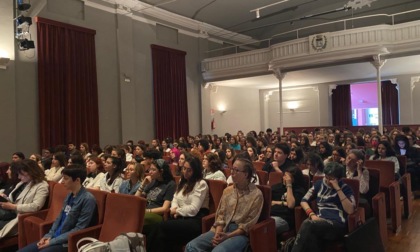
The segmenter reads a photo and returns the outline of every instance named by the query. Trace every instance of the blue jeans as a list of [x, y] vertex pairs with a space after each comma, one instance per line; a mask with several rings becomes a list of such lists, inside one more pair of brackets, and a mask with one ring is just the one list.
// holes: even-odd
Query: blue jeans
[[[228, 252], [243, 251], [247, 246], [249, 241], [248, 237], [244, 235], [236, 236], [227, 239], [215, 247], [212, 244], [212, 240], [215, 234], [214, 232], [208, 231], [207, 233], [203, 234], [191, 241], [186, 245], [185, 252], [202, 252], [206, 251], [221, 252]], [[230, 223], [227, 229], [227, 233], [230, 233], [234, 231], [238, 228], [238, 224]]]
[[290, 229], [288, 223], [282, 218], [278, 216], [270, 216], [275, 220], [276, 232], [278, 234], [280, 234], [289, 230]]
[[36, 252], [40, 251], [45, 252], [57, 252], [62, 251], [62, 252], [66, 251], [66, 252], [68, 251], [68, 247], [64, 247], [63, 244], [58, 244], [46, 247], [43, 249], [39, 250], [37, 244], [37, 242], [34, 242], [19, 250], [17, 251], [20, 252]]

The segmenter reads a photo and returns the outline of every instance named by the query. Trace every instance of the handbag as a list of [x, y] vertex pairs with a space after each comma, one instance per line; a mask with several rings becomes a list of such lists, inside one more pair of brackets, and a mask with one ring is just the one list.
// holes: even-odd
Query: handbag
[[[111, 251], [107, 242], [102, 242], [94, 238], [90, 237], [86, 237], [81, 239], [77, 242], [76, 248], [77, 247], [77, 252], [106, 252]], [[81, 246], [82, 242], [86, 242], [87, 241], [89, 242]]]
[[[107, 242], [102, 242], [94, 238], [88, 237], [80, 239], [77, 243], [77, 251], [80, 252], [128, 252], [126, 251], [135, 252], [146, 252], [145, 242], [143, 234], [139, 233], [129, 232], [131, 233], [123, 233], [115, 238], [113, 241]], [[87, 241], [90, 242], [81, 246], [82, 243]]]

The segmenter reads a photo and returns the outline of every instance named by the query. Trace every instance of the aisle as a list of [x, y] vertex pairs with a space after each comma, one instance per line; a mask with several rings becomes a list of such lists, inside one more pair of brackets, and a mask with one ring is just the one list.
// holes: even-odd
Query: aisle
[[[416, 252], [420, 251], [420, 197], [416, 197], [413, 201], [413, 212], [412, 216], [408, 219], [402, 219], [402, 226], [401, 230], [398, 234], [394, 234], [389, 231], [388, 234], [388, 238], [387, 252]], [[418, 196], [420, 192], [417, 191], [416, 193]]]

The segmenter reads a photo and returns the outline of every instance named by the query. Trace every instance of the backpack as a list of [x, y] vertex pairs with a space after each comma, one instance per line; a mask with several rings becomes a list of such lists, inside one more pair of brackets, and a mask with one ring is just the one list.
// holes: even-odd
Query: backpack
[[[78, 241], [77, 246], [78, 252], [124, 252], [128, 251], [133, 252], [146, 252], [144, 238], [143, 234], [131, 232], [132, 233], [123, 233], [115, 238], [113, 241], [107, 242], [102, 242], [90, 237], [84, 238]], [[80, 246], [83, 241], [90, 241], [86, 245]]]

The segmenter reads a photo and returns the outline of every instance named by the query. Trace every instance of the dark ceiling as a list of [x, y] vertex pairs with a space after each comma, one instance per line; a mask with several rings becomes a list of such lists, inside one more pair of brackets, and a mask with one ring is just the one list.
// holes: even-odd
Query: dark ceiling
[[[192, 19], [203, 22], [231, 31], [249, 36], [257, 40], [261, 40], [270, 38], [277, 34], [288, 32], [300, 28], [332, 21], [375, 14], [392, 14], [416, 9], [420, 9], [420, 0], [291, 0], [280, 3], [282, 0], [144, 0], [143, 2], [154, 5], [166, 10]], [[393, 18], [389, 17], [375, 17], [375, 18], [347, 21], [345, 25], [347, 29], [376, 24], [391, 24]], [[336, 30], [342, 30], [344, 27], [344, 22], [332, 24], [298, 32], [301, 37], [313, 34]], [[400, 15], [395, 17], [394, 22], [399, 23], [419, 19], [420, 12], [416, 12]], [[260, 18], [256, 18], [256, 12], [249, 12], [251, 10], [263, 7], [274, 3], [279, 3], [274, 5], [260, 10]], [[296, 32], [279, 36], [286, 40], [296, 36]]]

